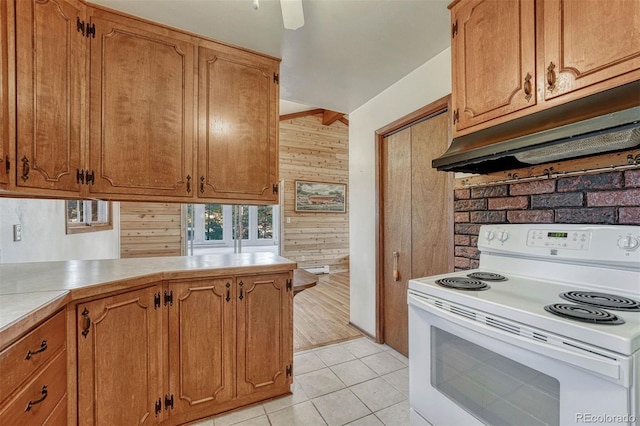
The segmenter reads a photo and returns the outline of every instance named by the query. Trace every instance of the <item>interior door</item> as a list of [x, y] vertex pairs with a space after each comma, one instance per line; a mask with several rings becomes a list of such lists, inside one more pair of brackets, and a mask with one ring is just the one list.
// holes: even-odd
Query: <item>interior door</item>
[[383, 142], [382, 156], [383, 178], [383, 209], [382, 216], [384, 240], [383, 260], [383, 294], [384, 302], [383, 309], [384, 337], [387, 344], [403, 354], [408, 355], [408, 330], [406, 297], [408, 280], [411, 274], [411, 129], [409, 128], [385, 138]]
[[383, 246], [381, 251], [383, 258], [382, 287], [382, 322], [383, 338], [386, 343], [401, 353], [408, 355], [408, 324], [407, 291], [409, 279], [453, 271], [453, 174], [435, 171], [431, 166], [431, 161], [445, 151], [448, 144], [449, 114], [443, 113], [428, 118], [384, 138], [382, 142], [381, 170], [382, 182], [382, 220]]

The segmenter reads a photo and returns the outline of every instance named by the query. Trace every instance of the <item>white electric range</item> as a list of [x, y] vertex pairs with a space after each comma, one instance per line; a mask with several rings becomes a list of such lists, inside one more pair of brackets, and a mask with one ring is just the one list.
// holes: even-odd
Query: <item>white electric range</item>
[[481, 251], [479, 269], [410, 280], [408, 293], [409, 317], [410, 401], [414, 424], [426, 420], [435, 425], [504, 424], [549, 425], [594, 423], [607, 424], [637, 424], [640, 402], [640, 226], [568, 225], [487, 225], [480, 228], [478, 247]]

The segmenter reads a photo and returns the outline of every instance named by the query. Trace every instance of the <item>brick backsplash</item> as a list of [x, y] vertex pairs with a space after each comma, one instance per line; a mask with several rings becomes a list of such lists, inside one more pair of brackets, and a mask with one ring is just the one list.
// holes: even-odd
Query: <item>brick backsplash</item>
[[544, 223], [640, 225], [640, 169], [629, 170], [516, 183], [459, 189], [454, 191], [454, 222], [455, 266], [456, 270], [477, 268], [479, 264], [479, 254], [477, 246], [480, 225], [502, 223]]

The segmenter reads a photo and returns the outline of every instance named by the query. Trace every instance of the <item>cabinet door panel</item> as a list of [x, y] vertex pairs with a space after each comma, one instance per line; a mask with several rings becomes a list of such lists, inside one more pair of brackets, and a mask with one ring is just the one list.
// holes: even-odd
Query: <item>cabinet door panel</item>
[[81, 108], [85, 74], [86, 37], [78, 30], [77, 20], [84, 20], [84, 11], [79, 2], [68, 0], [28, 0], [16, 2], [16, 33], [17, 117], [16, 182], [18, 186], [77, 191], [80, 185], [76, 182], [76, 170], [81, 168], [81, 136], [84, 123]]
[[455, 35], [452, 40], [453, 108], [458, 111], [456, 131], [532, 106], [536, 104], [534, 2], [530, 0], [504, 1], [500, 0], [475, 0], [464, 3], [459, 9], [453, 11], [452, 18]]
[[[78, 393], [79, 423], [96, 425], [155, 424], [161, 420], [162, 412], [158, 417], [155, 412], [155, 404], [162, 394], [162, 310], [154, 308], [154, 295], [162, 293], [159, 285], [78, 305], [77, 310], [78, 326], [77, 339], [78, 361]], [[88, 334], [82, 335], [88, 324]]]
[[280, 274], [254, 277], [237, 277], [238, 294], [237, 298], [237, 323], [238, 377], [237, 387], [239, 396], [260, 392], [267, 392], [274, 388], [287, 386], [292, 378], [286, 375], [286, 367], [292, 363], [292, 291], [287, 291], [286, 282], [289, 274]]
[[199, 52], [199, 111], [200, 123], [199, 146], [199, 196], [220, 199], [233, 199], [277, 202], [277, 198], [272, 186], [277, 183], [277, 138], [278, 116], [277, 107], [278, 87], [274, 80], [277, 71], [274, 67], [223, 51], [200, 47]]
[[89, 153], [92, 170], [95, 174], [95, 184], [90, 186], [90, 192], [189, 197], [194, 194], [191, 190], [193, 135], [194, 45], [189, 42], [162, 36], [146, 30], [150, 25], [139, 23], [140, 27], [128, 26], [106, 16], [92, 16], [91, 21], [96, 27], [96, 37], [91, 39], [90, 64], [91, 68], [90, 91], [91, 104]]
[[170, 359], [170, 388], [173, 395], [175, 407], [173, 413], [180, 414], [191, 409], [215, 405], [232, 399], [234, 386], [235, 329], [234, 324], [234, 281], [231, 277], [181, 283], [171, 283], [169, 287], [174, 294], [174, 305], [169, 309], [170, 339], [169, 343]]
[[13, 109], [9, 107], [14, 103], [9, 101], [9, 90], [10, 86], [9, 69], [9, 41], [8, 24], [13, 18], [13, 8], [9, 12], [9, 2], [5, 1], [0, 3], [0, 186], [9, 183], [9, 169], [7, 163], [10, 159], [9, 148], [10, 147], [9, 140], [11, 136], [11, 116]]
[[[640, 79], [640, 5], [637, 0], [571, 0], [547, 0], [539, 5], [543, 9], [542, 26], [544, 44], [539, 47], [544, 61], [542, 65], [550, 75], [545, 80], [544, 99], [549, 99], [593, 85], [600, 86], [591, 88], [588, 94], [635, 80]], [[616, 81], [608, 81], [615, 77]]]

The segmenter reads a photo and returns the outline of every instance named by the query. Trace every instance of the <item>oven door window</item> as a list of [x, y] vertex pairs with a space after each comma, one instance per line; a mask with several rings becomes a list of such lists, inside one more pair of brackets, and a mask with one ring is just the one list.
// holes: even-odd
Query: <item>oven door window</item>
[[523, 425], [559, 425], [560, 409], [560, 385], [558, 380], [510, 359], [433, 326], [431, 326], [431, 385], [481, 421], [491, 425], [511, 425], [514, 419], [521, 419]]

